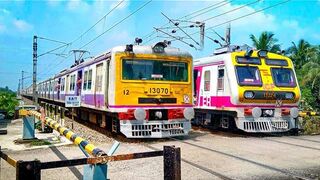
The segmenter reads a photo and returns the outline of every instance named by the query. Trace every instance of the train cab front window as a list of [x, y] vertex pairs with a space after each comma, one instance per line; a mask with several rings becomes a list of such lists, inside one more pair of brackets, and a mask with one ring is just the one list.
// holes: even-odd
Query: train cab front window
[[239, 85], [256, 86], [261, 86], [262, 84], [261, 76], [258, 67], [254, 66], [237, 66], [236, 69], [237, 78], [238, 82]]
[[281, 87], [295, 87], [296, 85], [296, 83], [294, 75], [292, 70], [287, 68], [271, 68], [271, 69], [273, 80], [276, 86]]
[[124, 59], [123, 61], [122, 59], [122, 79], [125, 80], [149, 80], [166, 81], [187, 82], [188, 80], [188, 64], [185, 62], [164, 61], [154, 60], [128, 59]]

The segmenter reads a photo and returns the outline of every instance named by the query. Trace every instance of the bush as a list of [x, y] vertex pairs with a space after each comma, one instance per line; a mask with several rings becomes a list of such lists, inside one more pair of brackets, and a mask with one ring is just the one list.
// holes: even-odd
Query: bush
[[16, 93], [13, 92], [6, 87], [7, 88], [0, 88], [0, 110], [5, 110], [7, 112], [8, 116], [7, 118], [12, 118], [14, 116], [15, 110], [15, 106], [18, 105], [18, 102], [16, 98]]
[[320, 134], [320, 117], [318, 116], [305, 116], [307, 117], [303, 117], [302, 123], [301, 123], [303, 131], [303, 134], [311, 135], [312, 133], [312, 135], [316, 134]]

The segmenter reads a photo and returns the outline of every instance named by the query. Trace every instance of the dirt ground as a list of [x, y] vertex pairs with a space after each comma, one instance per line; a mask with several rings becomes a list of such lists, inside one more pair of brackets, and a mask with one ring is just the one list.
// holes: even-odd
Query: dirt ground
[[[193, 130], [188, 137], [173, 138], [162, 140], [148, 141], [137, 143], [133, 143], [121, 142], [120, 146], [115, 154], [121, 154], [150, 151], [158, 150], [162, 150], [164, 145], [174, 145], [181, 148], [182, 157], [181, 168], [182, 179], [319, 179], [320, 175], [320, 136], [280, 136], [276, 137], [268, 136], [259, 137], [247, 136], [230, 136], [223, 133], [213, 133], [209, 131]], [[108, 178], [113, 179], [163, 179], [163, 157], [150, 158], [115, 162], [108, 163]], [[17, 149], [13, 146], [9, 147], [5, 147], [8, 143], [4, 142], [12, 140], [1, 135], [0, 144], [7, 153], [18, 160], [29, 160], [38, 159], [42, 162], [54, 161], [55, 160], [81, 158], [85, 157], [77, 146], [68, 144], [56, 146], [56, 145], [41, 147], [34, 149], [27, 147]], [[70, 167], [45, 170], [41, 172], [42, 179], [82, 179], [83, 173], [83, 166], [78, 166], [74, 167]], [[102, 134], [89, 130], [77, 123], [74, 123], [74, 132], [81, 133], [84, 137], [90, 135], [92, 141], [97, 146], [107, 152], [111, 147], [114, 140]], [[0, 179], [6, 180], [15, 179], [15, 169], [3, 160], [1, 160]], [[16, 136], [21, 128], [21, 121], [13, 121], [14, 123], [8, 126], [8, 131], [15, 131]]]

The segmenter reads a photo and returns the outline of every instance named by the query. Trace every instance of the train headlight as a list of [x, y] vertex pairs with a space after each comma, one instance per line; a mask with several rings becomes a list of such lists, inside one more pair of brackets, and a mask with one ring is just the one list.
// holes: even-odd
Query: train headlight
[[192, 108], [185, 108], [183, 112], [184, 117], [188, 120], [190, 120], [194, 118], [194, 109]]
[[267, 57], [267, 55], [268, 51], [266, 50], [259, 50], [258, 53], [259, 58], [260, 57], [265, 57], [263, 58]]
[[285, 98], [288, 99], [293, 99], [294, 98], [294, 94], [291, 92], [286, 92], [285, 94]]
[[254, 92], [250, 91], [247, 91], [244, 93], [244, 97], [247, 99], [252, 99], [254, 96]]
[[167, 44], [163, 42], [159, 42], [152, 47], [154, 53], [164, 53], [164, 50], [166, 46], [167, 48]]
[[161, 111], [157, 111], [156, 113], [155, 111], [155, 116], [159, 119], [163, 118], [162, 117], [162, 112]]
[[138, 120], [145, 120], [146, 116], [146, 111], [144, 109], [140, 108], [139, 108], [135, 110], [134, 113], [134, 117]]
[[273, 117], [274, 115], [274, 110], [270, 109], [266, 109], [262, 111], [264, 117]]
[[262, 113], [262, 112], [261, 108], [257, 107], [256, 107], [252, 109], [252, 116], [255, 118], [261, 117]]
[[297, 118], [299, 114], [299, 109], [295, 107], [294, 107], [290, 109], [290, 116], [293, 118]]

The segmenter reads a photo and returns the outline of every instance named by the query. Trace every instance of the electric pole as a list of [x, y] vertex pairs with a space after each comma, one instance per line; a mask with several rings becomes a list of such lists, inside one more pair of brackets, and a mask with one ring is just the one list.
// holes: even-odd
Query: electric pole
[[33, 101], [36, 106], [38, 102], [37, 99], [36, 83], [37, 73], [37, 36], [33, 36]]
[[24, 71], [22, 71], [21, 84], [21, 90], [25, 89], [24, 88], [24, 81], [23, 83], [24, 79]]
[[21, 79], [19, 79], [18, 87], [17, 91], [17, 95], [20, 95], [20, 91], [21, 93], [20, 89]]
[[231, 29], [230, 24], [229, 24], [226, 29], [226, 37], [225, 38], [226, 46], [230, 46], [230, 42], [231, 36], [230, 38], [231, 34]]
[[205, 30], [205, 23], [201, 22], [200, 27], [199, 25], [200, 29], [200, 50], [203, 50], [204, 46], [204, 42]]

